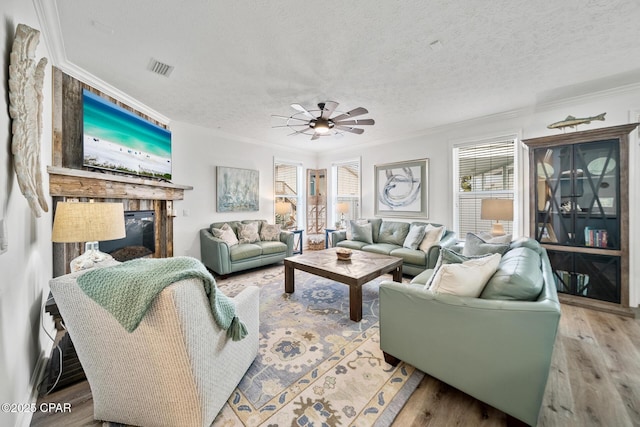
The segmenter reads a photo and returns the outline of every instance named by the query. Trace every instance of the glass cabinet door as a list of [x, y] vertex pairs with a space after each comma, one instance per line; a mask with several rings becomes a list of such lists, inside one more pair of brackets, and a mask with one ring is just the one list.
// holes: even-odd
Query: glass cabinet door
[[583, 246], [614, 249], [620, 249], [619, 228], [619, 150], [618, 139], [577, 144], [534, 149], [535, 176], [536, 239], [545, 243], [573, 246]]

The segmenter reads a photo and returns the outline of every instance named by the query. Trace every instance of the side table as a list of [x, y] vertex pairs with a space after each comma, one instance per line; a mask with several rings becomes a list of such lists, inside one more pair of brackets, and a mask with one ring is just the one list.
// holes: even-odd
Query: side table
[[[303, 252], [304, 241], [303, 238], [303, 231], [302, 229], [298, 229], [296, 230], [290, 230], [294, 235], [294, 245], [293, 254], [302, 254]], [[297, 241], [296, 238], [296, 234], [297, 236]]]

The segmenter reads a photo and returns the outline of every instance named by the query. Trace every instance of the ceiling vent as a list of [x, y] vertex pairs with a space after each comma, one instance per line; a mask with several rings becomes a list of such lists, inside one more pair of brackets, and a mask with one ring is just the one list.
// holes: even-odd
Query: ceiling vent
[[169, 65], [152, 58], [149, 65], [148, 69], [153, 72], [162, 76], [169, 77], [173, 70], [174, 70], [174, 66]]

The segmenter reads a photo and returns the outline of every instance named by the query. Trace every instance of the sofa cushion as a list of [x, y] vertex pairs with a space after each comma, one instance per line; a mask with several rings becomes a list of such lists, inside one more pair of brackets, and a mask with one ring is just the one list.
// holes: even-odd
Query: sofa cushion
[[261, 241], [280, 241], [280, 234], [281, 230], [279, 224], [263, 224], [260, 231], [259, 236]]
[[380, 230], [378, 238], [377, 243], [386, 243], [395, 245], [402, 246], [407, 235], [409, 231], [410, 224], [403, 222], [387, 221], [383, 221]]
[[367, 245], [362, 248], [362, 250], [369, 252], [381, 254], [388, 255], [393, 251], [397, 249], [401, 249], [402, 246], [385, 243], [375, 243], [377, 244]]
[[258, 232], [259, 226], [258, 222], [251, 222], [249, 223], [241, 223], [237, 224], [237, 235], [240, 243], [252, 243], [260, 241], [260, 237]]
[[472, 233], [467, 233], [463, 249], [462, 254], [466, 256], [475, 256], [497, 253], [503, 255], [509, 248], [509, 244], [497, 243], [489, 243]]
[[363, 224], [359, 224], [355, 222], [352, 222], [351, 227], [353, 237], [352, 240], [366, 243], [371, 244], [373, 243], [372, 232], [372, 227], [370, 223]]
[[234, 232], [228, 223], [224, 223], [221, 228], [217, 228], [211, 227], [211, 232], [214, 237], [221, 239], [229, 246], [233, 246], [238, 244], [239, 242]]
[[389, 255], [403, 258], [403, 262], [406, 264], [411, 264], [426, 267], [426, 253], [418, 250], [414, 250], [406, 248], [399, 248], [391, 251]]
[[513, 249], [521, 247], [525, 247], [533, 250], [539, 254], [542, 252], [542, 248], [539, 242], [530, 238], [522, 237], [516, 240], [515, 240], [510, 243], [510, 249]]
[[358, 241], [348, 240], [344, 240], [337, 243], [335, 247], [340, 247], [352, 249], [361, 250], [364, 246], [368, 246], [368, 243]]
[[[477, 256], [466, 256], [454, 250], [447, 248], [441, 248], [440, 251], [439, 256], [434, 267], [434, 272], [437, 272], [442, 265], [451, 264], [459, 264], [469, 260], [483, 258], [488, 256], [492, 254], [481, 255]], [[426, 288], [428, 288], [435, 276], [435, 273], [426, 283]]]
[[447, 229], [443, 226], [433, 226], [432, 224], [428, 224], [425, 229], [425, 235], [422, 241], [419, 245], [419, 249], [427, 253], [431, 247], [439, 243]]
[[261, 241], [254, 244], [262, 248], [262, 255], [267, 255], [281, 253], [287, 251], [287, 246], [285, 243], [278, 241]]
[[230, 257], [232, 262], [237, 261], [243, 260], [259, 256], [262, 254], [262, 247], [255, 244], [246, 243], [244, 244], [240, 244], [230, 247]]
[[518, 247], [507, 252], [503, 257], [495, 273], [488, 282], [481, 295], [481, 298], [488, 299], [508, 300], [533, 301], [537, 299], [543, 287], [543, 277], [541, 267], [541, 259], [539, 255], [535, 250], [525, 247]]
[[507, 244], [511, 243], [512, 239], [512, 234], [496, 235], [495, 237], [492, 233], [486, 232], [479, 232], [475, 234], [483, 240], [488, 243], [500, 243]]
[[501, 255], [496, 253], [485, 257], [465, 261], [459, 264], [447, 264], [443, 265], [434, 273], [434, 277], [429, 288], [432, 292], [439, 293], [443, 293], [461, 296], [477, 298], [482, 292], [487, 282], [496, 271], [500, 262]]
[[408, 234], [403, 243], [403, 247], [406, 248], [415, 250], [422, 241], [424, 237], [426, 225], [419, 225], [411, 224]]
[[375, 242], [379, 242], [379, 238], [380, 230], [383, 220], [380, 218], [377, 218], [373, 219], [369, 219], [368, 222], [372, 225], [372, 229], [373, 241]]

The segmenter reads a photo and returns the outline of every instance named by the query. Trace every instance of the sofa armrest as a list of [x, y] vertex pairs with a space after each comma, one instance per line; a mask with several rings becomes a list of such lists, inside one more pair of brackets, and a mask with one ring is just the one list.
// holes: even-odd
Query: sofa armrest
[[346, 240], [346, 231], [344, 230], [338, 230], [340, 231], [335, 231], [331, 232], [329, 236], [330, 238], [331, 243], [330, 247], [336, 247], [337, 243], [341, 241]]
[[281, 231], [280, 235], [279, 237], [281, 242], [286, 244], [287, 246], [287, 257], [289, 257], [293, 255], [294, 243], [294, 233], [287, 231]]
[[383, 281], [379, 289], [380, 315], [380, 346], [383, 351], [398, 358], [478, 399], [534, 425], [545, 389], [560, 315], [559, 302], [548, 299], [528, 301], [487, 300], [434, 293], [419, 286]]
[[223, 275], [231, 273], [231, 264], [228, 244], [221, 239], [214, 237], [209, 230], [206, 228], [200, 230], [200, 238], [201, 260], [204, 265], [218, 274]]
[[427, 258], [426, 269], [432, 269], [435, 267], [441, 248], [449, 248], [455, 245], [457, 241], [455, 233], [451, 231], [447, 231], [442, 238], [438, 243], [430, 247], [426, 253], [427, 254]]

